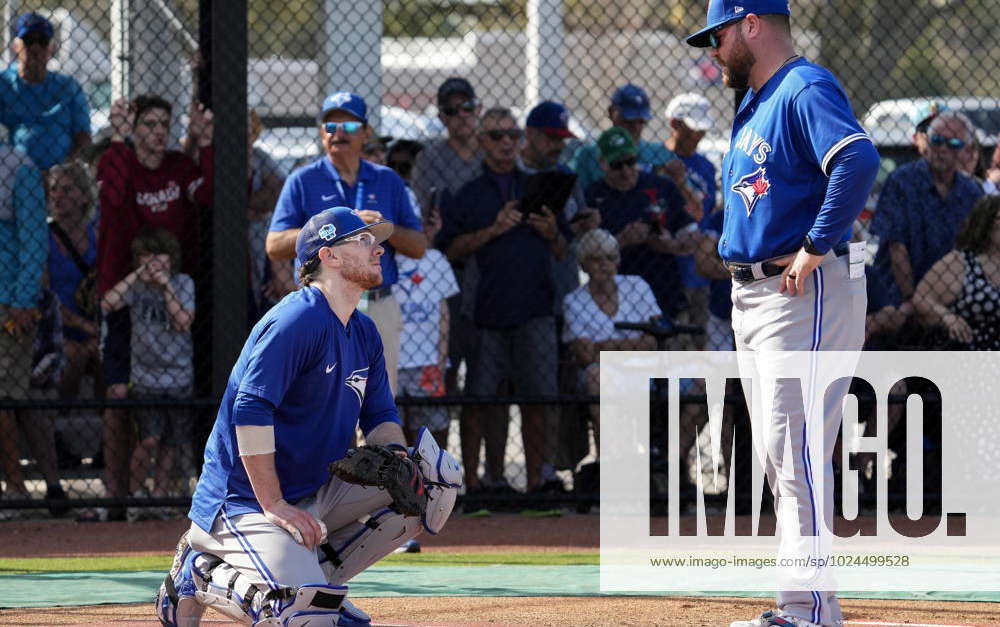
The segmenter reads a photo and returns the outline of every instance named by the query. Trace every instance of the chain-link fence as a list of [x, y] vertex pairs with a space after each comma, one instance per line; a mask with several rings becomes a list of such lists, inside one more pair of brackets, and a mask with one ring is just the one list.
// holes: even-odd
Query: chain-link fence
[[[380, 212], [400, 227], [383, 262], [383, 284], [367, 292], [360, 305], [379, 325], [390, 376], [409, 435], [426, 426], [463, 462], [469, 507], [593, 500], [597, 489], [597, 367], [600, 350], [731, 349], [729, 278], [714, 252], [722, 222], [719, 170], [737, 98], [706, 51], [686, 46], [682, 39], [705, 23], [703, 0], [506, 0], [361, 3], [180, 0], [12, 1], [4, 6], [6, 69], [0, 81], [2, 261], [0, 356], [5, 383], [0, 421], [5, 513], [45, 504], [54, 515], [74, 506], [83, 518], [178, 514], [191, 493], [230, 368], [252, 325], [296, 286], [293, 233], [309, 216], [333, 204]], [[876, 188], [855, 226], [855, 237], [868, 241], [868, 348], [997, 348], [1000, 274], [993, 225], [1000, 181], [1000, 95], [992, 42], [1000, 33], [1000, 14], [990, 2], [848, 0], [794, 2], [792, 25], [797, 51], [835, 72], [884, 160]], [[734, 414], [734, 475], [743, 476], [749, 455], [746, 417]], [[704, 444], [702, 413], [690, 403], [682, 459]], [[892, 413], [890, 448], [901, 449], [900, 413]], [[654, 417], [666, 408], [665, 387], [652, 386]], [[664, 461], [653, 454], [654, 477]]]

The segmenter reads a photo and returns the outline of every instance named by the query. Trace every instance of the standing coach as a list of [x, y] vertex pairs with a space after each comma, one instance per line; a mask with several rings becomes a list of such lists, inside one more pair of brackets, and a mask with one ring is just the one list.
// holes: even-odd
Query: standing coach
[[[686, 39], [692, 47], [709, 47], [728, 87], [748, 90], [735, 116], [730, 149], [723, 163], [724, 225], [717, 250], [733, 277], [733, 327], [738, 351], [744, 353], [741, 366], [756, 354], [777, 351], [860, 351], [863, 343], [866, 298], [862, 244], [848, 244], [853, 222], [863, 208], [878, 169], [879, 155], [852, 113], [848, 98], [833, 74], [794, 53], [787, 0], [711, 0], [706, 27]], [[842, 417], [840, 409], [842, 394], [828, 394], [823, 418], [806, 420], [798, 382], [774, 388], [774, 416], [754, 417], [755, 443], [776, 501], [783, 546], [789, 538], [816, 553], [817, 538], [828, 538], [832, 524], [832, 451]], [[753, 620], [733, 622], [731, 627], [828, 627], [841, 624], [842, 615], [829, 578], [816, 568], [781, 570], [776, 609]], [[809, 429], [822, 429], [824, 451], [809, 451]], [[823, 481], [814, 482], [809, 460], [823, 470]], [[785, 461], [787, 447], [804, 463]]]
[[391, 286], [398, 280], [395, 252], [417, 259], [423, 257], [427, 244], [420, 216], [412, 204], [404, 182], [392, 169], [361, 160], [362, 149], [370, 133], [365, 102], [359, 95], [349, 92], [337, 92], [325, 98], [319, 116], [319, 130], [325, 155], [294, 172], [286, 180], [275, 208], [266, 242], [267, 255], [275, 261], [295, 259], [295, 244], [299, 231], [309, 218], [331, 207], [344, 206], [354, 209], [367, 225], [387, 220], [394, 224], [393, 234], [384, 245], [385, 253], [381, 259], [383, 282], [366, 293], [367, 315], [373, 319], [384, 344], [385, 361], [391, 389], [395, 394], [400, 345], [400, 335], [403, 323], [399, 306], [392, 294]]

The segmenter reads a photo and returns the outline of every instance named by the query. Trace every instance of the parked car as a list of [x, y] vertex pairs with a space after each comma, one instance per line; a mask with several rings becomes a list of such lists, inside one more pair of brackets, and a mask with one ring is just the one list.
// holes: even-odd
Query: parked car
[[934, 102], [941, 104], [948, 110], [961, 112], [968, 117], [976, 128], [977, 139], [982, 146], [994, 146], [1000, 130], [1000, 98], [974, 97], [942, 97], [938, 98], [916, 98], [885, 100], [872, 105], [862, 119], [862, 124], [877, 147], [885, 146], [902, 147], [911, 145], [914, 125], [912, 115], [919, 107]]

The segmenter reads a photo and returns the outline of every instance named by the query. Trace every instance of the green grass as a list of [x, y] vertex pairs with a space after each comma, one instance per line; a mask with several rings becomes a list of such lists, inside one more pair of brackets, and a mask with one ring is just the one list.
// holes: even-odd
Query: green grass
[[[456, 553], [431, 552], [427, 553], [389, 555], [381, 561], [379, 565], [438, 566], [547, 565], [551, 566], [568, 565], [597, 565], [599, 561], [598, 553]], [[105, 571], [166, 571], [170, 566], [172, 554], [140, 556], [109, 556], [66, 558], [44, 558], [0, 559], [0, 575], [55, 572]]]

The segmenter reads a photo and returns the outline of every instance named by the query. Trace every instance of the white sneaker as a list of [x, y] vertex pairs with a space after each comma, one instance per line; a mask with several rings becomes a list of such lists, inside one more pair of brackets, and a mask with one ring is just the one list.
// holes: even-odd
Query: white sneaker
[[404, 553], [421, 553], [421, 546], [419, 542], [414, 539], [411, 539], [399, 547], [392, 551], [397, 554]]
[[771, 610], [763, 613], [759, 618], [743, 621], [735, 621], [730, 624], [730, 627], [823, 627], [822, 625], [797, 617], [786, 614], [778, 610]]

